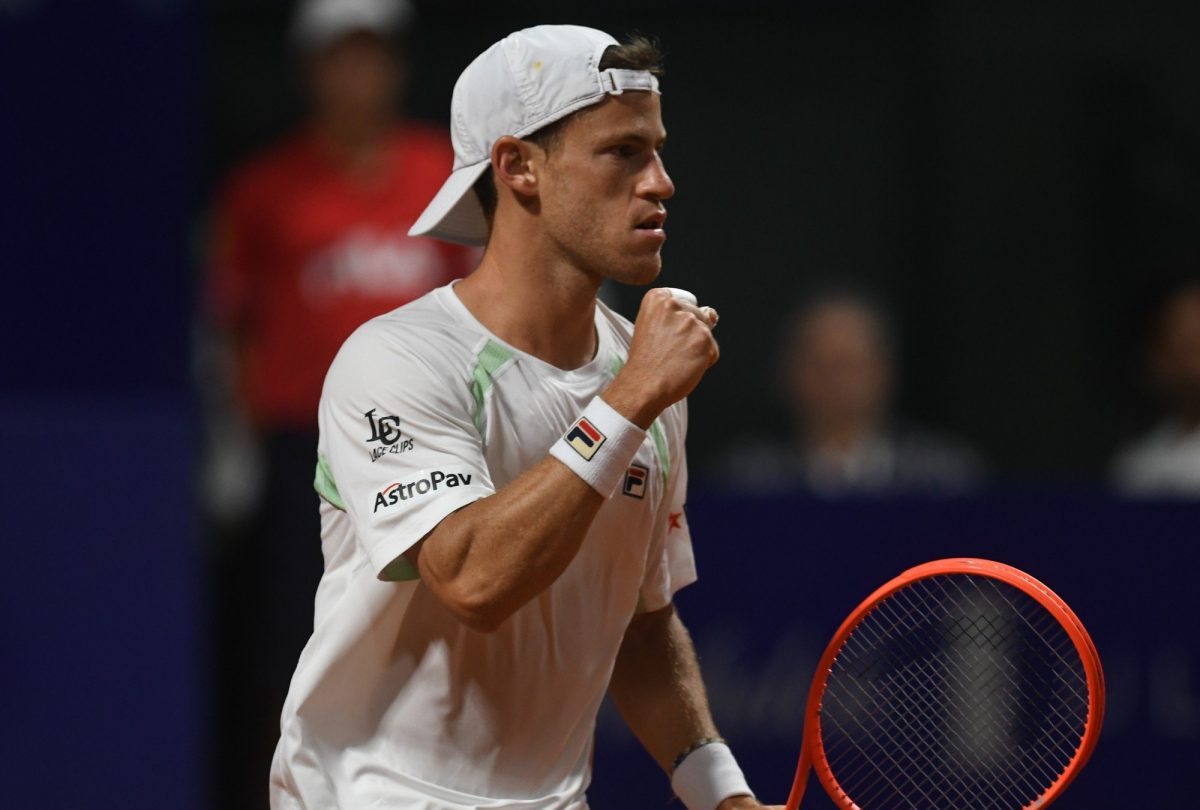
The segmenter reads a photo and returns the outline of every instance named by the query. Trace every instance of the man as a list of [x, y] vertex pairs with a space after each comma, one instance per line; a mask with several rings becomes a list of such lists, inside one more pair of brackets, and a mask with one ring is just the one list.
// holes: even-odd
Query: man
[[1122, 450], [1113, 463], [1113, 481], [1120, 492], [1127, 495], [1187, 498], [1200, 497], [1200, 281], [1191, 279], [1177, 284], [1164, 296], [1155, 316], [1147, 359], [1147, 369], [1153, 386], [1163, 406], [1163, 416], [1154, 429]]
[[486, 808], [585, 809], [595, 715], [606, 690], [690, 810], [758, 807], [727, 746], [718, 739], [689, 637], [672, 605], [672, 594], [695, 579], [686, 515], [685, 398], [716, 358], [715, 313], [665, 289], [646, 294], [635, 328], [596, 301], [603, 279], [646, 285], [660, 273], [666, 201], [675, 191], [659, 156], [665, 138], [658, 96], [659, 54], [644, 39], [621, 45], [605, 33], [575, 26], [543, 26], [513, 33], [484, 52], [461, 74], [451, 103], [455, 169], [412, 232], [487, 245], [481, 264], [470, 277], [365, 325], [346, 343], [329, 371], [322, 399], [318, 472], [326, 572], [318, 591], [316, 628], [293, 677], [270, 783], [273, 807]]
[[982, 464], [971, 450], [951, 438], [897, 421], [891, 412], [891, 395], [895, 373], [892, 344], [884, 311], [867, 295], [848, 289], [830, 289], [813, 296], [799, 307], [782, 344], [786, 347], [780, 377], [790, 416], [791, 440], [742, 438], [727, 462], [727, 471], [740, 485], [758, 489], [798, 489], [825, 497], [907, 494], [946, 495], [964, 493], [980, 483]]
[[325, 372], [341, 344], [363, 321], [408, 302], [470, 271], [478, 252], [458, 246], [410, 238], [406, 232], [440, 183], [452, 155], [444, 131], [397, 117], [396, 102], [406, 78], [396, 41], [412, 12], [403, 0], [306, 0], [299, 7], [292, 38], [301, 57], [312, 106], [310, 118], [296, 133], [236, 170], [218, 204], [216, 260], [211, 288], [217, 318], [237, 343], [239, 387], [244, 408], [255, 424], [282, 431], [315, 431], [315, 414]]
[[[262, 776], [277, 740], [278, 716], [295, 662], [311, 628], [313, 591], [321, 573], [319, 526], [309, 485], [317, 438], [317, 407], [326, 370], [340, 346], [358, 325], [467, 273], [479, 256], [473, 249], [409, 237], [406, 233], [439, 185], [453, 157], [446, 132], [399, 118], [395, 105], [405, 77], [397, 41], [412, 11], [403, 0], [305, 0], [299, 7], [292, 35], [311, 102], [311, 114], [299, 130], [235, 171], [218, 202], [214, 271], [209, 282], [213, 321], [228, 347], [233, 390], [224, 408], [214, 409], [211, 452], [209, 514], [226, 529], [218, 588], [221, 636], [227, 657], [244, 663], [222, 685], [220, 737], [223, 807], [262, 807]], [[260, 486], [246, 473], [256, 468], [246, 459], [262, 459]], [[250, 441], [219, 441], [220, 437], [248, 437]]]

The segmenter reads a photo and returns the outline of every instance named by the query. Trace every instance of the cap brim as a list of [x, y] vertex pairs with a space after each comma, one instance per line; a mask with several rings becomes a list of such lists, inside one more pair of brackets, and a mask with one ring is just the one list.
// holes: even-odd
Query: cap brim
[[473, 185], [490, 166], [490, 159], [461, 168], [452, 173], [408, 232], [410, 236], [428, 236], [462, 244], [482, 246], [486, 244], [488, 236], [488, 223], [476, 195], [472, 191]]

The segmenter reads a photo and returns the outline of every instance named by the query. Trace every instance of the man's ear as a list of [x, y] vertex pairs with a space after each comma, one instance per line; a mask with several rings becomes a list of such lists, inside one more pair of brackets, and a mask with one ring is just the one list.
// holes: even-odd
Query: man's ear
[[540, 155], [540, 151], [535, 145], [512, 136], [503, 136], [494, 143], [491, 154], [491, 160], [494, 178], [497, 185], [503, 184], [520, 196], [531, 197], [538, 195], [538, 173], [534, 161]]

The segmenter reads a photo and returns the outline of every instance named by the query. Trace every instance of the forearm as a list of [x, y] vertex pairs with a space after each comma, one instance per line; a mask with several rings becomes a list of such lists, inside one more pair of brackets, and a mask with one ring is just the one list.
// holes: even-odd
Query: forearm
[[548, 457], [499, 491], [448, 516], [410, 554], [423, 580], [466, 625], [486, 632], [494, 629], [520, 607], [551, 585], [573, 560], [604, 498], [559, 461]]
[[636, 616], [626, 632], [616, 663], [610, 686], [610, 692], [623, 718], [656, 762], [669, 774], [676, 757], [696, 741], [717, 736], [691, 638], [672, 606]]
[[[646, 749], [672, 779], [672, 784], [688, 807], [721, 810], [762, 807], [750, 792], [728, 749], [707, 759], [707, 763], [695, 764], [693, 758], [716, 750], [717, 746], [694, 749], [697, 743], [720, 740], [710, 711], [697, 659], [690, 636], [672, 606], [635, 617], [626, 632], [610, 684], [610, 692], [622, 716]], [[692, 776], [682, 782], [673, 771], [677, 757], [693, 749], [680, 767], [680, 774], [692, 766]], [[697, 768], [708, 775], [699, 779], [700, 787], [696, 784]]]

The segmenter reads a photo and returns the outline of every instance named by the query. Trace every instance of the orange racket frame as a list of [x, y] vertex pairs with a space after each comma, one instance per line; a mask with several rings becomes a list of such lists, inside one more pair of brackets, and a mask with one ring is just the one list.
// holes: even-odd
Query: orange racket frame
[[1064, 628], [1080, 657], [1088, 685], [1088, 715], [1081, 744], [1061, 775], [1041, 796], [1028, 806], [1028, 810], [1039, 810], [1048, 806], [1059, 797], [1086, 764], [1097, 743], [1102, 725], [1105, 702], [1105, 686], [1102, 666], [1093, 641], [1076, 615], [1065, 602], [1041, 582], [1020, 570], [998, 562], [973, 558], [953, 558], [929, 562], [910, 569], [880, 587], [858, 606], [841, 625], [820, 659], [807, 700], [803, 740], [798, 766], [785, 810], [797, 810], [804, 795], [811, 767], [828, 794], [841, 810], [871, 810], [861, 808], [842, 790], [826, 759], [821, 740], [820, 712], [822, 699], [834, 662], [850, 635], [876, 606], [901, 589], [917, 581], [941, 575], [965, 574], [987, 577], [1001, 581], [1020, 590], [1041, 604]]

